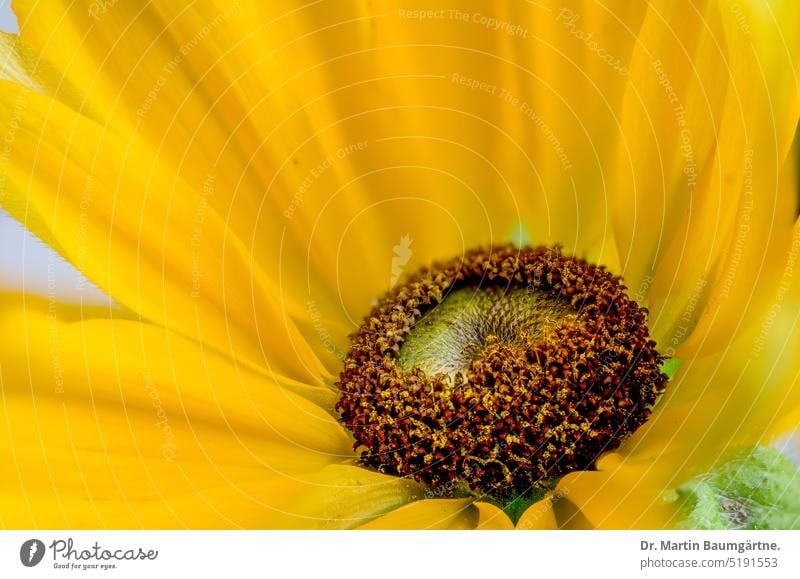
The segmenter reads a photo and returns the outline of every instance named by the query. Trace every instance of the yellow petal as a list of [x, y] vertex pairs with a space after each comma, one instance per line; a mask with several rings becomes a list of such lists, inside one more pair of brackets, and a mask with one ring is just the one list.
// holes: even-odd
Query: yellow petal
[[796, 422], [796, 409], [800, 404], [800, 362], [795, 354], [800, 348], [800, 285], [795, 276], [797, 251], [800, 246], [800, 228], [795, 229], [793, 249], [788, 253], [776, 294], [766, 297], [770, 307], [748, 330], [736, 336], [722, 352], [686, 359], [649, 419], [616, 452], [605, 455], [597, 462], [597, 472], [572, 473], [563, 478], [558, 487], [592, 524], [600, 528], [659, 528], [673, 526], [677, 520], [676, 505], [666, 502], [665, 493], [693, 477], [708, 471], [729, 451], [737, 447], [768, 443]]
[[559, 528], [553, 507], [555, 503], [559, 500], [558, 496], [552, 493], [548, 493], [543, 499], [530, 506], [522, 515], [517, 523], [516, 528], [522, 530], [554, 530]]
[[[52, 62], [68, 80], [86, 91], [84, 112], [123, 135], [132, 135], [162, 160], [194, 193], [193, 202], [221, 215], [232, 235], [253, 255], [253, 265], [277, 282], [269, 288], [329, 369], [337, 367], [353, 324], [367, 313], [371, 301], [391, 287], [402, 273], [434, 259], [456, 256], [467, 247], [504, 240], [520, 216], [513, 195], [491, 163], [487, 121], [463, 143], [417, 135], [411, 118], [428, 119], [399, 101], [393, 85], [376, 66], [375, 23], [382, 15], [369, 12], [367, 3], [228, 4], [210, 1], [186, 6], [116, 6], [108, 10], [92, 2], [62, 3], [57, 17], [34, 2], [17, 2], [23, 38]], [[412, 240], [410, 249], [394, 250], [405, 238]], [[242, 291], [251, 284], [228, 284]], [[241, 307], [251, 306], [247, 295]]]
[[[13, 527], [64, 527], [139, 526], [142, 516], [137, 507], [156, 501], [162, 503], [165, 518], [176, 500], [203, 503], [202, 492], [217, 487], [230, 487], [235, 493], [239, 483], [295, 476], [352, 457], [351, 440], [330, 414], [272, 378], [235, 366], [229, 359], [165, 329], [130, 320], [101, 318], [73, 307], [62, 317], [63, 306], [24, 296], [2, 296], [0, 318], [3, 336], [19, 336], [0, 351], [0, 381], [4, 402], [0, 422], [4, 433], [0, 438], [0, 455], [9, 468], [0, 485], [4, 499], [3, 524]], [[226, 526], [239, 524], [220, 504], [193, 519], [198, 524], [205, 515], [210, 525], [227, 519]], [[148, 526], [181, 526], [181, 519], [174, 516], [160, 520], [148, 518]]]
[[413, 502], [359, 527], [360, 529], [375, 530], [455, 530], [474, 529], [478, 525], [480, 514], [479, 508], [474, 505], [472, 499], [425, 499]]
[[[173, 528], [206, 529], [235, 528], [260, 529], [347, 529], [381, 515], [419, 497], [422, 491], [415, 483], [394, 477], [376, 474], [357, 467], [341, 465], [332, 465], [318, 471], [277, 478], [260, 478], [256, 476], [231, 484], [209, 488], [197, 487], [182, 496], [172, 496], [143, 500], [132, 498], [124, 502], [109, 500], [88, 501], [71, 494], [59, 497], [29, 493], [22, 502], [19, 496], [0, 492], [3, 509], [3, 521], [6, 527], [65, 527], [59, 513], [70, 513], [69, 525], [74, 527], [139, 528], [150, 529]], [[16, 523], [32, 520], [32, 512], [36, 514], [35, 523]]]
[[411, 480], [375, 473], [359, 467], [344, 465], [331, 465], [318, 472], [307, 476], [287, 477], [266, 483], [254, 489], [258, 498], [271, 511], [260, 523], [261, 528], [282, 529], [347, 529], [356, 527], [421, 498], [425, 488]]
[[689, 10], [669, 2], [650, 2], [632, 61], [630, 80], [625, 96], [615, 189], [618, 195], [617, 232], [624, 274], [634, 293], [649, 292], [653, 336], [671, 354], [691, 335], [702, 313], [705, 317], [688, 349], [711, 351], [724, 345], [724, 340], [745, 320], [757, 316], [764, 303], [760, 296], [776, 288], [771, 274], [776, 258], [787, 246], [797, 195], [792, 185], [778, 185], [798, 116], [797, 63], [800, 15], [796, 3], [771, 4], [755, 2], [733, 8], [725, 2], [709, 1]]
[[[695, 176], [684, 174], [684, 169], [697, 172], [703, 168], [714, 147], [715, 128], [719, 125], [722, 104], [729, 85], [724, 62], [719, 8], [716, 2], [703, 2], [693, 11], [672, 3], [659, 1], [650, 4], [638, 34], [638, 42], [632, 55], [620, 122], [621, 135], [615, 179], [617, 242], [620, 248], [625, 276], [632, 288], [639, 288], [646, 278], [654, 274], [658, 261], [688, 208]], [[687, 160], [681, 147], [682, 134], [689, 139]], [[679, 18], [682, 26], [673, 26]]]
[[[266, 95], [285, 80], [263, 72], [273, 70], [273, 62], [263, 62], [268, 38], [276, 52], [296, 30], [280, 21], [282, 9], [253, 18], [252, 6], [213, 4], [161, 13], [154, 7], [117, 6], [115, 11], [91, 1], [61, 6], [59, 19], [23, 1], [15, 5], [26, 41], [41, 54], [34, 64], [52, 63], [62, 81], [44, 87], [61, 102], [73, 102], [71, 86], [83, 89], [77, 110], [119, 137], [118, 151], [98, 162], [118, 171], [135, 162], [142, 184], [123, 178], [106, 184], [94, 173], [76, 183], [59, 183], [67, 204], [96, 208], [97, 191], [113, 192], [121, 218], [131, 223], [130, 242], [151, 235], [142, 215], [159, 218], [167, 212], [154, 198], [164, 202], [170, 214], [161, 224], [154, 218], [153, 229], [163, 228], [161, 254], [146, 256], [164, 268], [203, 315], [198, 316], [184, 305], [168, 304], [174, 327], [193, 336], [200, 330], [219, 348], [231, 342], [242, 358], [281, 370], [294, 364], [294, 377], [306, 379], [329, 375], [309, 353], [287, 313], [308, 315], [306, 301], [294, 287], [278, 292], [279, 250], [291, 244], [292, 258], [280, 261], [299, 277], [306, 271], [296, 258], [307, 244], [289, 243], [293, 238], [281, 216], [291, 196], [297, 192], [296, 181], [278, 183], [281, 194], [263, 195], [281, 165], [313, 128], [301, 111], [299, 123], [285, 127], [292, 140], [276, 137], [279, 157], [260, 149], [275, 127], [296, 112], [296, 102], [284, 93], [259, 105], [246, 95]], [[105, 279], [107, 272], [84, 255], [75, 255], [74, 241], [50, 234], [55, 225], [28, 206], [23, 192], [8, 201], [13, 214], [62, 253], [118, 301], [153, 320], [161, 321], [159, 304], [135, 303]], [[283, 356], [265, 361], [259, 344], [283, 327], [288, 334], [274, 340], [287, 346]], [[215, 300], [223, 262], [226, 271], [224, 303], [206, 304], [194, 294]], [[148, 157], [157, 157], [167, 175], [163, 183], [153, 183]], [[222, 306], [233, 328], [194, 318], [210, 316]], [[99, 138], [71, 126], [69, 139], [98, 144]], [[231, 50], [228, 38], [250, 38], [240, 50]], [[275, 22], [254, 39], [246, 29]], [[234, 273], [239, 258], [247, 264], [246, 277]], [[316, 159], [326, 159], [328, 152], [310, 143]], [[93, 228], [85, 226], [87, 218], [101, 219], [87, 211], [80, 216], [90, 237]], [[243, 63], [261, 64], [243, 77]], [[333, 191], [336, 180], [330, 174], [323, 184]], [[298, 18], [313, 31], [318, 27], [307, 18]], [[275, 296], [275, 305], [264, 304], [266, 295]], [[220, 38], [226, 48], [227, 59], [221, 57]], [[276, 30], [288, 30], [288, 36], [279, 39]], [[246, 340], [235, 334], [242, 330], [251, 334]], [[253, 312], [263, 318], [253, 325]], [[97, 149], [115, 146], [105, 141]], [[145, 190], [151, 190], [149, 198], [141, 199]], [[260, 252], [270, 256], [271, 261], [260, 258]], [[146, 44], [147, 50], [131, 50]]]
[[[64, 80], [50, 69], [47, 63], [40, 58], [15, 35], [0, 31], [0, 80], [6, 80], [29, 88], [38, 92], [47, 92]], [[57, 242], [47, 228], [45, 221], [34, 215], [28, 215], [29, 227], [37, 232], [41, 239], [51, 247], [57, 247]], [[3, 206], [7, 208], [11, 203], [21, 203], [22, 199], [6, 199], [5, 189], [9, 186], [6, 174], [9, 156], [6, 152], [0, 158], [0, 190], [4, 190]], [[13, 141], [15, 129], [13, 125], [9, 125], [6, 135], [9, 140], [5, 142], [6, 150], [10, 152], [10, 146]], [[18, 97], [14, 105], [17, 110], [24, 108], [26, 102]]]
[[688, 466], [705, 471], [725, 450], [738, 445], [754, 445], [769, 439], [777, 426], [800, 404], [800, 361], [795, 354], [800, 348], [800, 283], [796, 277], [797, 256], [800, 245], [800, 223], [795, 228], [792, 248], [783, 254], [784, 266], [776, 277], [778, 288], [774, 293], [761, 296], [768, 307], [762, 315], [754, 318], [748, 329], [729, 339], [725, 349], [716, 353], [688, 358], [670, 383], [664, 396], [649, 419], [620, 450], [623, 454], [658, 460], [658, 453], [681, 453], [684, 458], [681, 465], [676, 465], [676, 472]]
[[796, 215], [796, 198], [800, 185], [795, 151], [791, 156], [784, 158], [780, 174], [776, 175], [777, 160], [774, 155], [764, 155], [745, 165], [753, 180], [764, 186], [765, 190], [773, 193], [762, 202], [750, 204], [750, 199], [763, 199], [746, 191], [738, 217], [737, 233], [729, 242], [728, 249], [708, 289], [708, 301], [702, 311], [694, 310], [692, 317], [699, 320], [690, 336], [677, 350], [679, 356], [686, 358], [696, 353], [711, 353], [727, 346], [730, 336], [753, 328], [761, 317], [774, 306], [773, 295], [785, 293], [787, 260], [796, 249], [800, 239], [800, 228], [796, 223], [792, 232], [791, 224]]
[[30, 72], [34, 68], [35, 64], [31, 62], [32, 56], [30, 52], [24, 50], [15, 35], [0, 31], [0, 78], [31, 87], [37, 87], [38, 83]]
[[597, 464], [597, 471], [587, 471], [571, 473], [562, 478], [557, 487], [556, 493], [565, 498], [555, 504], [556, 515], [560, 527], [610, 529], [654, 529], [669, 528], [674, 524], [677, 506], [666, 502], [662, 496], [673, 480], [672, 464], [662, 457], [662, 462], [650, 461], [622, 461], [611, 456]]
[[[618, 260], [613, 233], [613, 224], [616, 211], [611, 167], [620, 120], [622, 99], [629, 72], [631, 54], [638, 41], [637, 34], [645, 14], [645, 5], [640, 3], [617, 4], [611, 9], [595, 2], [571, 1], [535, 9], [533, 4], [516, 4], [515, 12], [528, 13], [524, 21], [531, 29], [531, 39], [518, 43], [514, 54], [524, 70], [519, 86], [535, 113], [533, 126], [526, 126], [526, 141], [532, 143], [538, 175], [541, 179], [547, 208], [552, 214], [553, 237], [544, 241], [562, 243], [568, 250], [574, 247], [579, 256], [611, 265]], [[535, 206], [529, 206], [529, 214], [536, 212]], [[522, 197], [527, 201], [532, 195]]]
[[55, 101], [1, 80], [0, 125], [12, 128], [4, 179], [11, 192], [1, 202], [24, 224], [44, 223], [61, 253], [117, 301], [143, 317], [249, 362], [301, 380], [317, 380], [328, 375], [271, 290], [275, 284], [251, 266], [251, 254], [229, 231], [226, 222], [155, 157], [132, 139], [126, 140]]
[[510, 530], [515, 527], [505, 512], [498, 507], [492, 504], [484, 502], [475, 502], [473, 506], [479, 510], [479, 517], [476, 529], [487, 530]]
[[765, 442], [773, 443], [778, 439], [789, 439], [800, 440], [800, 405], [796, 404], [787, 409], [783, 416], [779, 418], [772, 423], [772, 427], [769, 433], [765, 438]]
[[[571, 252], [596, 259], [606, 248], [612, 213], [604, 169], [614, 141], [615, 116], [624, 85], [624, 67], [634, 42], [643, 10], [635, 6], [616, 14], [587, 2], [569, 2], [556, 8], [536, 3], [485, 3], [481, 6], [427, 1], [398, 2], [389, 0], [372, 2], [375, 19], [375, 43], [380, 51], [379, 66], [394, 95], [411, 111], [402, 117], [415, 146], [425, 155], [425, 164], [461, 178], [476, 194], [506, 206], [514, 222], [521, 223], [534, 243], [561, 243]], [[595, 41], [582, 37], [594, 33]]]
[[0, 31], [0, 78], [26, 87], [43, 94], [52, 94], [59, 90], [60, 100], [75, 110], [79, 110], [82, 105], [82, 95], [52, 65], [33, 49], [24, 42], [18, 35]]

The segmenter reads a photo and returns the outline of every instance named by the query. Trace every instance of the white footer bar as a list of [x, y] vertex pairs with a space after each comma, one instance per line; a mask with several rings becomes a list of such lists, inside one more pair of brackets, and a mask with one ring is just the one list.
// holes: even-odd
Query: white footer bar
[[665, 577], [673, 575], [703, 577], [800, 577], [800, 531], [720, 532], [676, 532], [636, 531], [578, 532], [408, 532], [142, 531], [1, 531], [0, 536], [0, 577], [149, 577], [216, 576], [237, 577], [311, 577], [322, 575], [327, 579], [436, 577], [545, 578], [571, 577], [583, 572], [592, 577]]

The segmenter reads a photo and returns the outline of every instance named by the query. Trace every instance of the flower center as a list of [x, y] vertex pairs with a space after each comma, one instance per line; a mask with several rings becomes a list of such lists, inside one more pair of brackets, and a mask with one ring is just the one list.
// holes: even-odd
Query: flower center
[[430, 376], [441, 373], [454, 377], [456, 373], [467, 372], [472, 361], [484, 357], [489, 346], [501, 343], [511, 347], [520, 347], [543, 338], [548, 331], [553, 331], [563, 321], [574, 321], [578, 316], [567, 303], [552, 298], [531, 288], [515, 288], [502, 285], [485, 285], [484, 287], [472, 286], [455, 289], [440, 303], [420, 318], [409, 331], [400, 347], [397, 362], [404, 371], [409, 372], [418, 367]]
[[596, 265], [561, 255], [559, 249], [505, 247], [491, 251], [476, 249], [461, 258], [423, 270], [385, 296], [356, 333], [337, 386], [341, 394], [337, 406], [343, 422], [352, 432], [363, 463], [385, 473], [411, 477], [430, 486], [438, 496], [452, 496], [465, 491], [506, 502], [534, 494], [565, 473], [591, 468], [598, 455], [613, 448], [645, 421], [657, 396], [663, 392], [668, 377], [659, 371], [662, 360], [648, 334], [645, 311], [627, 296], [620, 280]]

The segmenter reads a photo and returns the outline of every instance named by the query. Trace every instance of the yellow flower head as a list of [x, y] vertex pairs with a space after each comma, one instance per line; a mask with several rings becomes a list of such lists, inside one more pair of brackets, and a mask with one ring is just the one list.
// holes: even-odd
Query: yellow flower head
[[22, 33], [0, 37], [0, 205], [114, 299], [113, 308], [69, 304], [25, 293], [0, 294], [1, 456], [8, 467], [0, 483], [0, 520], [10, 528], [564, 528], [799, 525], [761, 512], [758, 505], [779, 499], [747, 484], [765, 472], [791, 487], [793, 471], [761, 447], [800, 423], [800, 328], [798, 186], [793, 146], [800, 108], [800, 2], [655, 1], [610, 7], [592, 1], [499, 3], [391, 1], [137, 3], [93, 0], [50, 5], [26, 0], [14, 2]]

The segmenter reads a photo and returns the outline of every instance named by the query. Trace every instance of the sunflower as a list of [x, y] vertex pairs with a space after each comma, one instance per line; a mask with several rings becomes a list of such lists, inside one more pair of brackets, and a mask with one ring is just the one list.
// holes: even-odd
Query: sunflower
[[792, 146], [800, 109], [800, 4], [793, 2], [654, 1], [610, 8], [598, 2], [512, 3], [354, 1], [153, 3], [104, 1], [52, 3], [14, 1], [21, 36], [2, 35], [0, 204], [114, 300], [113, 308], [61, 303], [53, 297], [9, 292], [0, 297], [2, 410], [0, 512], [5, 528], [627, 528], [797, 526], [795, 469], [766, 445], [796, 428], [800, 398], [797, 178]]

